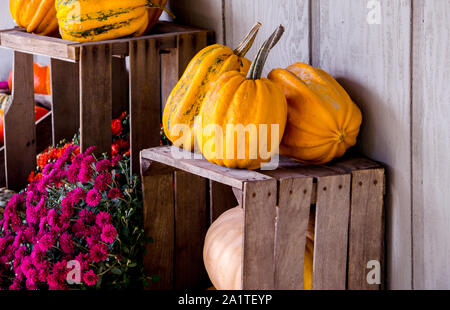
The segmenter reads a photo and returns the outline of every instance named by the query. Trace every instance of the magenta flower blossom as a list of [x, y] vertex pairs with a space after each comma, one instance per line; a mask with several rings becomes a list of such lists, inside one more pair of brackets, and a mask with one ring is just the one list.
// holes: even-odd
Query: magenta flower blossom
[[112, 181], [111, 175], [109, 173], [105, 172], [103, 172], [95, 178], [94, 184], [94, 188], [99, 191], [106, 191], [111, 183]]
[[113, 199], [121, 198], [123, 196], [121, 191], [117, 188], [111, 188], [108, 193], [108, 198]]
[[102, 241], [108, 244], [112, 244], [115, 240], [117, 236], [117, 231], [113, 225], [109, 224], [103, 227], [101, 237]]
[[[43, 174], [31, 182], [26, 189], [11, 199], [0, 218], [0, 289], [48, 289], [52, 290], [75, 289], [96, 285], [100, 278], [101, 270], [109, 272], [101, 283], [108, 287], [112, 284], [116, 287], [116, 283], [106, 282], [118, 277], [110, 271], [106, 270], [103, 262], [122, 268], [119, 263], [124, 258], [134, 260], [133, 256], [129, 257], [118, 247], [112, 246], [119, 236], [117, 231], [122, 231], [122, 224], [117, 218], [122, 215], [115, 206], [123, 207], [124, 201], [112, 201], [124, 195], [119, 188], [112, 187], [114, 174], [114, 182], [125, 179], [117, 176], [123, 173], [122, 166], [118, 169], [114, 168], [122, 157], [116, 157], [112, 160], [105, 159], [97, 161], [92, 154], [96, 148], [91, 148], [86, 152], [78, 155], [74, 152], [79, 146], [67, 147], [65, 154], [54, 152], [59, 158], [43, 167], [39, 166]], [[68, 273], [67, 262], [75, 260], [80, 263], [82, 279], [81, 285], [69, 286], [66, 280]], [[135, 227], [132, 219], [130, 227]], [[143, 241], [136, 240], [136, 244]]]
[[48, 251], [54, 244], [55, 242], [54, 238], [50, 233], [46, 234], [38, 241], [39, 248], [44, 252]]
[[96, 163], [96, 170], [99, 172], [101, 172], [109, 169], [111, 165], [111, 162], [109, 160], [105, 159], [106, 160], [101, 160]]
[[97, 206], [100, 202], [102, 198], [101, 194], [96, 190], [94, 188], [87, 193], [86, 199], [86, 203], [90, 206], [93, 207]]
[[112, 217], [110, 213], [105, 212], [101, 211], [96, 216], [96, 222], [97, 226], [101, 227], [102, 228], [106, 225], [111, 223], [112, 219]]
[[89, 257], [91, 261], [96, 262], [101, 262], [105, 260], [108, 256], [108, 252], [107, 248], [104, 244], [100, 244], [100, 243], [91, 247], [91, 249], [89, 253]]
[[83, 278], [84, 283], [89, 286], [97, 285], [96, 284], [99, 278], [95, 273], [93, 270], [88, 270], [88, 271], [84, 273]]

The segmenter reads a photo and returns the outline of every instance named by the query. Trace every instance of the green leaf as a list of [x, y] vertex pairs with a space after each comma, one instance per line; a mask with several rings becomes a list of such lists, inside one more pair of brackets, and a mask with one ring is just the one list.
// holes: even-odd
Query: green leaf
[[122, 270], [121, 270], [117, 268], [113, 268], [112, 270], [111, 268], [111, 271], [113, 274], [120, 275], [122, 274]]

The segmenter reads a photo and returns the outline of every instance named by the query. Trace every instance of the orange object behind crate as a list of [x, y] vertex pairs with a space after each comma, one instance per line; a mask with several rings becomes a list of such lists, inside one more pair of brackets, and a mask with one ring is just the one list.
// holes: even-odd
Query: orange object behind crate
[[[3, 106], [0, 110], [0, 145], [3, 145], [4, 143], [4, 113]], [[49, 112], [47, 109], [37, 106], [35, 106], [35, 120], [37, 121], [41, 119], [43, 117]]]
[[[50, 67], [46, 66], [40, 66], [39, 64], [35, 63], [33, 64], [34, 74], [34, 90], [35, 94], [50, 95], [51, 93], [51, 82]], [[9, 76], [8, 83], [8, 84], [10, 91], [12, 91], [12, 87], [13, 71], [11, 71]]]

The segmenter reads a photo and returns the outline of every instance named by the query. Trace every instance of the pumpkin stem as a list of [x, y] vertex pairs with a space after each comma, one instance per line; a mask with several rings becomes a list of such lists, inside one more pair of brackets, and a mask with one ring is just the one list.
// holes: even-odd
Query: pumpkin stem
[[261, 78], [263, 70], [269, 54], [271, 50], [279, 41], [284, 33], [285, 29], [281, 24], [269, 38], [269, 39], [265, 41], [263, 45], [260, 49], [254, 61], [251, 66], [248, 74], [247, 79], [256, 80]]
[[259, 22], [257, 22], [246, 36], [244, 39], [234, 51], [234, 55], [235, 54], [240, 57], [244, 57], [250, 49], [252, 46], [255, 40], [260, 28], [263, 25]]
[[147, 5], [145, 5], [149, 8], [153, 8], [160, 9], [167, 13], [172, 19], [175, 19], [176, 17], [171, 11], [164, 6], [162, 6], [158, 4], [153, 3], [152, 0], [147, 0]]

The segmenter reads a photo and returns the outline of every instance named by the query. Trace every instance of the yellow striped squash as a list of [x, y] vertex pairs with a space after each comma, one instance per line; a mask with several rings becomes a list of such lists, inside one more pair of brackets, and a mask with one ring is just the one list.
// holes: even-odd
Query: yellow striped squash
[[90, 42], [114, 39], [127, 36], [140, 36], [146, 33], [150, 27], [154, 25], [161, 15], [167, 0], [56, 0], [57, 17], [59, 22], [60, 33], [63, 39], [72, 41], [83, 42]]
[[[212, 45], [207, 47], [202, 50], [192, 59], [183, 75], [171, 93], [164, 108], [163, 119], [163, 125], [165, 133], [169, 140], [177, 146], [190, 151], [194, 149], [194, 137], [193, 130], [195, 118], [199, 113], [207, 92], [218, 78], [224, 73], [231, 71], [237, 71], [243, 74], [247, 73], [252, 62], [244, 57], [251, 47], [262, 24], [257, 23], [252, 29], [237, 49], [233, 50], [226, 46], [218, 44]], [[181, 132], [177, 129], [178, 125], [185, 125], [189, 127], [189, 132]]]

